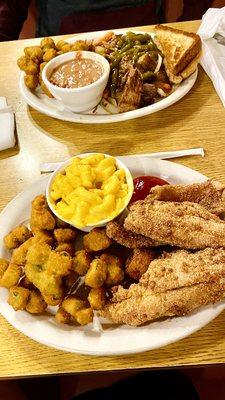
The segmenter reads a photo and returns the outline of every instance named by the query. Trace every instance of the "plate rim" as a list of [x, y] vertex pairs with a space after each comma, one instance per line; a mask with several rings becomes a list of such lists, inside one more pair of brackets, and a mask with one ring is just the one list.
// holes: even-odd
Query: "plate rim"
[[[27, 331], [25, 323], [25, 329], [21, 328], [21, 326], [18, 328], [16, 320], [12, 317], [8, 317], [7, 312], [4, 312], [4, 301], [0, 300], [0, 312], [7, 321], [17, 330], [38, 343], [40, 343], [52, 348], [67, 352], [79, 354], [93, 355], [100, 356], [112, 356], [117, 355], [136, 354], [155, 349], [155, 350], [165, 346], [176, 342], [187, 337], [201, 329], [209, 323], [219, 315], [225, 308], [225, 301], [220, 302], [213, 305], [209, 305], [205, 307], [201, 307], [200, 311], [208, 307], [217, 307], [214, 311], [213, 316], [207, 319], [207, 322], [202, 321], [198, 326], [188, 330], [187, 332], [178, 334], [174, 338], [170, 339], [162, 340], [160, 345], [155, 346], [154, 344], [149, 343], [144, 346], [137, 348], [129, 350], [120, 350], [116, 351], [114, 348], [111, 352], [109, 348], [107, 351], [92, 351], [85, 349], [72, 349], [66, 346], [64, 346], [53, 344], [47, 340], [40, 338], [31, 330]], [[7, 213], [9, 207], [25, 192], [31, 190], [32, 187], [38, 185], [38, 182], [42, 183], [46, 180], [46, 186], [50, 175], [41, 177], [25, 187], [25, 189], [15, 196], [4, 208], [0, 214], [0, 220], [4, 214]], [[168, 164], [170, 165], [173, 164], [175, 168], [177, 165], [188, 172], [194, 171], [194, 172], [199, 174], [199, 178], [203, 180], [209, 179], [204, 175], [197, 171], [185, 166], [181, 164], [175, 163], [168, 161], [156, 159], [151, 159], [151, 162], [155, 163], [164, 164], [165, 169]], [[147, 158], [140, 155], [140, 158]], [[129, 336], [129, 330], [128, 333]]]
[[[158, 102], [151, 105], [127, 112], [115, 114], [87, 114], [68, 112], [61, 112], [49, 105], [45, 105], [36, 95], [27, 88], [24, 82], [24, 72], [20, 72], [19, 85], [20, 93], [27, 104], [44, 115], [47, 115], [53, 118], [65, 121], [77, 123], [92, 124], [114, 123], [126, 121], [150, 115], [169, 107], [181, 99], [191, 90], [195, 83], [198, 75], [198, 67], [196, 71], [181, 83], [177, 87], [171, 94]], [[98, 31], [82, 33], [79, 33], [67, 39], [68, 42], [72, 42], [76, 39], [94, 36], [94, 37], [98, 37], [111, 30], [105, 30], [103, 31]], [[154, 37], [154, 32], [150, 31], [134, 29], [126, 29], [114, 29], [111, 31], [118, 33], [122, 33], [130, 31], [140, 33], [147, 33]]]

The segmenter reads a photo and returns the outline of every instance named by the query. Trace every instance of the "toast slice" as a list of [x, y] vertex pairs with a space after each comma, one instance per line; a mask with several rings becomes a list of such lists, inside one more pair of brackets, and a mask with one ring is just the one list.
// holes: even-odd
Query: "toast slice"
[[166, 60], [164, 60], [164, 62], [165, 70], [169, 79], [171, 83], [178, 84], [182, 82], [182, 80], [186, 79], [187, 78], [193, 73], [196, 71], [198, 63], [200, 59], [201, 55], [201, 50], [194, 59], [188, 64], [186, 68], [185, 68], [177, 75], [172, 74], [169, 68], [168, 67]]
[[156, 35], [156, 41], [159, 48], [163, 52], [166, 68], [170, 74], [176, 76], [186, 69], [189, 64], [200, 55], [201, 49], [201, 40], [198, 34], [192, 33], [187, 32], [169, 27], [162, 25], [156, 25], [155, 29]]

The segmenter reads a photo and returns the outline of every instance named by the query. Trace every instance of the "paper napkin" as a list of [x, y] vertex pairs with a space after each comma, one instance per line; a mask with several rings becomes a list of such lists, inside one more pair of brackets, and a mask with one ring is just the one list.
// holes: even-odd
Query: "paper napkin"
[[[7, 112], [1, 113], [1, 110], [0, 113], [0, 151], [3, 150], [13, 147], [14, 147], [15, 143], [15, 138], [14, 131], [15, 127], [14, 122], [14, 116], [13, 112]], [[0, 97], [0, 110], [5, 108], [7, 105], [6, 99], [4, 97]]]
[[[219, 9], [217, 8], [209, 8], [203, 16], [201, 25], [198, 32], [202, 40], [203, 55], [200, 62], [202, 66], [212, 81], [216, 91], [222, 102], [225, 108], [225, 7]], [[223, 38], [224, 36], [224, 44], [218, 43], [218, 42], [218, 36], [221, 40], [219, 40], [221, 42], [223, 42]], [[214, 37], [215, 35], [217, 39]]]

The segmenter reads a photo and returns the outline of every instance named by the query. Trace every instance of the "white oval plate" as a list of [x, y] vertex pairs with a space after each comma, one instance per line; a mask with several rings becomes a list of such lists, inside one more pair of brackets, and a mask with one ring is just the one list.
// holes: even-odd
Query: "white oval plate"
[[[92, 325], [84, 327], [74, 327], [65, 325], [57, 324], [50, 315], [34, 316], [24, 311], [15, 312], [11, 306], [7, 303], [8, 292], [5, 288], [0, 288], [0, 312], [16, 329], [38, 342], [54, 348], [70, 352], [93, 355], [116, 355], [136, 353], [158, 348], [177, 341], [195, 332], [207, 324], [217, 316], [225, 307], [225, 302], [219, 303], [202, 308], [186, 317], [173, 318], [139, 327], [131, 327], [120, 325], [104, 324], [104, 330], [102, 334], [97, 334], [91, 331]], [[157, 176], [165, 179], [172, 183], [185, 183], [202, 182], [207, 178], [199, 173], [183, 166], [171, 162], [139, 157], [134, 158], [128, 157], [125, 163], [130, 170], [134, 177], [147, 174]], [[41, 193], [45, 193], [46, 187], [49, 177], [45, 176], [31, 185], [10, 202], [0, 215], [0, 256], [5, 258], [9, 257], [9, 252], [3, 247], [3, 237], [14, 227], [20, 223], [28, 220], [30, 213], [30, 208], [31, 202], [35, 196]]]
[[[108, 114], [100, 105], [95, 112], [91, 111], [84, 113], [74, 113], [70, 111], [63, 110], [62, 105], [58, 100], [49, 97], [42, 93], [39, 86], [33, 93], [27, 88], [24, 82], [24, 73], [21, 73], [19, 85], [21, 93], [25, 101], [32, 107], [38, 111], [52, 117], [66, 121], [84, 123], [109, 123], [123, 121], [140, 117], [151, 114], [168, 107], [178, 101], [188, 93], [194, 84], [197, 78], [197, 71], [179, 85], [177, 85], [174, 91], [167, 97], [151, 105], [131, 111], [118, 114]], [[101, 31], [99, 32], [91, 32], [77, 35], [66, 40], [71, 43], [77, 40], [93, 39], [104, 35], [108, 31]], [[124, 30], [114, 30], [115, 33], [124, 33]], [[131, 30], [134, 32], [141, 33], [146, 33], [142, 31]]]

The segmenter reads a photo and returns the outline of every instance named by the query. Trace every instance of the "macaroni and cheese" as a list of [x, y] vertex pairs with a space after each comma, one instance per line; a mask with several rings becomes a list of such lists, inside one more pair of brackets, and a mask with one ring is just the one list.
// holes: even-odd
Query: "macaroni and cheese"
[[62, 171], [56, 174], [51, 186], [50, 193], [51, 201], [55, 210], [59, 216], [76, 226], [81, 228], [90, 225], [95, 225], [106, 219], [114, 219], [124, 208], [131, 195], [124, 168], [118, 169], [115, 157], [107, 157], [103, 154], [93, 154], [82, 158], [77, 157], [73, 158], [70, 164]]

